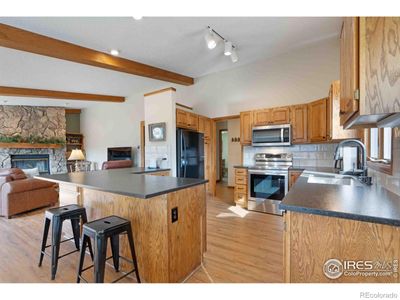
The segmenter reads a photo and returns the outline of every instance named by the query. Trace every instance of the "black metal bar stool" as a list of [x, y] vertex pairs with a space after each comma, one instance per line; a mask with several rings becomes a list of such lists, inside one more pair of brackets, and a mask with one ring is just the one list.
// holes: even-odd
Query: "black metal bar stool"
[[[68, 205], [50, 209], [45, 212], [45, 218], [44, 229], [39, 262], [39, 268], [42, 264], [44, 255], [51, 256], [51, 279], [54, 280], [57, 271], [58, 263], [58, 259], [79, 251], [80, 247], [79, 243], [80, 241], [80, 224], [83, 224], [87, 222], [87, 217], [85, 208], [78, 205]], [[61, 241], [62, 227], [64, 220], [71, 220], [72, 229], [74, 237]], [[60, 256], [59, 254], [60, 250], [60, 244], [71, 240], [74, 239], [76, 250], [67, 253]], [[52, 224], [52, 228], [51, 245], [46, 245], [51, 222]], [[51, 255], [50, 255], [44, 251], [47, 247], [51, 247]], [[93, 260], [93, 254], [91, 245], [89, 240], [89, 250]]]
[[[123, 259], [133, 264], [134, 268], [128, 272], [121, 272], [125, 274], [112, 282], [114, 283], [124, 278], [135, 271], [138, 284], [141, 282], [139, 276], [134, 243], [130, 221], [116, 216], [110, 216], [90, 222], [83, 225], [83, 232], [77, 278], [77, 283], [79, 283], [81, 279], [87, 282], [87, 280], [82, 277], [82, 272], [94, 267], [94, 279], [96, 283], [104, 283], [105, 265], [107, 260], [112, 258], [113, 260], [114, 269], [119, 273], [119, 258]], [[122, 234], [127, 234], [132, 260], [126, 258], [119, 255], [119, 236]], [[87, 267], [83, 268], [86, 247], [90, 242], [90, 238], [94, 239], [94, 248], [95, 255], [94, 260], [94, 264]], [[106, 257], [108, 239], [110, 239], [112, 254], [112, 256]]]

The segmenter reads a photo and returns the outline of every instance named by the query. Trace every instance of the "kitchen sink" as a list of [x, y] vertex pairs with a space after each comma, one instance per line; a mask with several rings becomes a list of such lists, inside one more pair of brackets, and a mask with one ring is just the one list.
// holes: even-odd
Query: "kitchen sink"
[[309, 177], [308, 178], [308, 183], [322, 184], [341, 185], [351, 185], [353, 180], [351, 178], [345, 177], [347, 178], [328, 177], [311, 176]]

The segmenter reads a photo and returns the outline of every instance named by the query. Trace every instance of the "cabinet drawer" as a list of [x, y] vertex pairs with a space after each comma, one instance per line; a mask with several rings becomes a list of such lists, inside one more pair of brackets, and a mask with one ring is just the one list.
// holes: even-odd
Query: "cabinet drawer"
[[235, 175], [247, 175], [247, 169], [243, 168], [236, 168], [235, 171]]
[[235, 192], [240, 193], [245, 193], [246, 195], [247, 191], [247, 186], [245, 185], [235, 185]]
[[239, 184], [240, 186], [240, 184], [245, 185], [247, 184], [247, 176], [243, 175], [236, 175], [235, 182], [235, 184]]
[[241, 193], [234, 193], [234, 199], [235, 203], [241, 205], [242, 207], [246, 207], [247, 205], [247, 194]]

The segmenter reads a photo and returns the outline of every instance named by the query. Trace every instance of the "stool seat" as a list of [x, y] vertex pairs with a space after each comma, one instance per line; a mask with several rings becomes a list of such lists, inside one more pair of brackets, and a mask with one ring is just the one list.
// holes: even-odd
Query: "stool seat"
[[[112, 282], [116, 282], [132, 273], [136, 274], [137, 283], [140, 283], [140, 279], [139, 275], [132, 231], [130, 221], [120, 217], [112, 215], [107, 217], [95, 220], [87, 223], [83, 225], [82, 241], [80, 248], [80, 257], [77, 278], [77, 283], [81, 282], [81, 279], [87, 282], [82, 276], [82, 272], [94, 267], [94, 277], [96, 283], [104, 283], [105, 268], [105, 264], [108, 259], [113, 259], [114, 268], [116, 272], [119, 272], [119, 262], [120, 258], [125, 260], [133, 264], [133, 269], [128, 272], [122, 272], [125, 274]], [[121, 234], [126, 234], [129, 244], [132, 260], [131, 260], [119, 255], [120, 244], [119, 239]], [[83, 268], [85, 256], [85, 252], [87, 245], [90, 245], [90, 240], [94, 239], [94, 264], [88, 267]], [[110, 240], [112, 256], [107, 258], [107, 241]]]
[[49, 209], [45, 212], [46, 217], [52, 217], [56, 216], [61, 217], [68, 218], [71, 216], [73, 216], [81, 214], [85, 211], [85, 208], [78, 205], [73, 204]]
[[85, 224], [83, 226], [84, 231], [87, 231], [92, 233], [93, 234], [109, 234], [118, 230], [119, 229], [123, 229], [128, 225], [131, 223], [127, 220], [117, 216], [109, 216], [104, 218], [103, 218], [92, 221]]

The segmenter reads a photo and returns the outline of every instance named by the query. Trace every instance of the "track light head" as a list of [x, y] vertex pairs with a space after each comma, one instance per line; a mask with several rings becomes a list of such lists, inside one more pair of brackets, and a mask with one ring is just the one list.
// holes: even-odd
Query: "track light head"
[[213, 49], [215, 48], [217, 44], [217, 40], [211, 28], [207, 28], [205, 36], [205, 38], [207, 45], [208, 49], [212, 50]]
[[229, 56], [232, 54], [233, 48], [232, 42], [228, 41], [225, 41], [225, 46], [224, 55]]
[[236, 63], [238, 61], [238, 57], [235, 49], [233, 49], [232, 53], [230, 57], [231, 57], [231, 61], [234, 63]]

